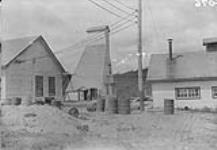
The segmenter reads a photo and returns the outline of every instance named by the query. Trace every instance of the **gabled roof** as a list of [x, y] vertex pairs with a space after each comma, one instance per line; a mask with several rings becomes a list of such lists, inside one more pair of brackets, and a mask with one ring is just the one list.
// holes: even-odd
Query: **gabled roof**
[[13, 39], [3, 40], [2, 43], [3, 54], [2, 61], [2, 65], [6, 65], [16, 56], [22, 51], [35, 40], [38, 36], [27, 36], [29, 37], [25, 37]]
[[147, 80], [150, 81], [180, 81], [185, 80], [183, 81], [189, 80], [187, 81], [198, 80], [204, 80], [217, 79], [217, 53], [199, 52], [187, 52], [189, 53], [184, 53], [174, 54], [173, 57], [174, 58], [173, 62], [169, 61], [168, 56], [169, 58], [168, 54], [155, 54], [151, 56]]
[[106, 46], [102, 44], [103, 45], [90, 45], [86, 47], [82, 55], [73, 75], [72, 76], [72, 81], [71, 79], [72, 85], [71, 90], [77, 90], [85, 88], [101, 88], [103, 83], [103, 75], [105, 67], [105, 58]]
[[49, 46], [45, 40], [42, 36], [28, 36], [30, 37], [15, 38], [17, 39], [3, 40], [2, 43], [2, 51], [3, 49], [2, 56], [2, 66], [6, 67], [15, 59], [24, 52], [35, 42], [39, 40], [43, 45], [47, 51], [48, 53], [61, 70], [63, 72], [65, 72], [65, 70], [59, 61], [54, 54]]

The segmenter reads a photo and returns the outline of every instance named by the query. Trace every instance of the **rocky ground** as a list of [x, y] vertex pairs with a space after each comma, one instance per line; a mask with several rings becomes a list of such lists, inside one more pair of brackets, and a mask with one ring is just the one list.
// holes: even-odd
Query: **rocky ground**
[[217, 114], [213, 113], [201, 113], [178, 111], [173, 115], [164, 115], [162, 111], [151, 111], [142, 113], [135, 111], [128, 115], [116, 115], [101, 113], [88, 113], [83, 111], [79, 118], [73, 118], [55, 108], [51, 108], [50, 106], [30, 106], [33, 108], [23, 108], [20, 106], [15, 106], [11, 107], [3, 108], [3, 115], [0, 127], [1, 135], [1, 145], [3, 150], [77, 150], [90, 150], [94, 149], [101, 150], [142, 150], [146, 149], [153, 150], [217, 150]]

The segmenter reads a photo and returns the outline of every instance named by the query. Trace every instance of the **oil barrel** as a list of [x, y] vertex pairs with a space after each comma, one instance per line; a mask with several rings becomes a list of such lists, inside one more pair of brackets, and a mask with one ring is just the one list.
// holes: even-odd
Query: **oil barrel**
[[130, 112], [130, 101], [127, 97], [126, 99], [118, 99], [118, 113], [121, 114], [130, 114], [131, 110]]
[[164, 114], [174, 114], [174, 100], [172, 99], [164, 99]]
[[117, 113], [117, 98], [114, 96], [109, 96], [111, 95], [107, 96], [106, 95], [106, 100], [105, 105], [106, 103], [105, 107], [105, 111], [108, 113], [115, 114]]
[[105, 98], [103, 97], [99, 98], [97, 100], [97, 111], [100, 112], [104, 112], [105, 108]]

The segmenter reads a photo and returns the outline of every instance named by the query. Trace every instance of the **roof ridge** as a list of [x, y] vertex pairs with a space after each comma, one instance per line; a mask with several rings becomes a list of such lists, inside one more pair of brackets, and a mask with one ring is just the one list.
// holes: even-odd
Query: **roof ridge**
[[10, 38], [2, 38], [2, 41], [10, 41], [22, 39], [35, 38], [35, 39], [39, 37], [40, 36], [42, 35], [29, 35], [27, 36], [23, 36]]
[[191, 78], [195, 78], [199, 76], [202, 77], [210, 77], [217, 76], [217, 71], [216, 67], [217, 63], [217, 53], [209, 53], [205, 51], [196, 51], [192, 52], [188, 52], [178, 53], [174, 54], [174, 58], [178, 58], [179, 55], [183, 56], [179, 59], [175, 59], [177, 60], [173, 62], [175, 63], [168, 63], [168, 53], [167, 55], [163, 54], [159, 55], [153, 55], [151, 58], [149, 68], [148, 76], [147, 80], [172, 80], [182, 78], [187, 78], [187, 79]]
[[[206, 51], [198, 50], [200, 51], [191, 51], [177, 52], [173, 52], [173, 54], [186, 54], [199, 53], [204, 53], [205, 55]], [[154, 55], [168, 55], [168, 53], [153, 53], [155, 54], [151, 54]]]
[[[27, 47], [41, 36], [26, 36], [24, 37], [17, 38], [13, 38], [6, 40], [4, 39], [2, 44], [3, 48], [3, 56], [4, 56], [2, 60], [3, 60], [2, 64], [4, 65], [8, 65], [7, 64]], [[12, 46], [7, 46], [10, 45]]]

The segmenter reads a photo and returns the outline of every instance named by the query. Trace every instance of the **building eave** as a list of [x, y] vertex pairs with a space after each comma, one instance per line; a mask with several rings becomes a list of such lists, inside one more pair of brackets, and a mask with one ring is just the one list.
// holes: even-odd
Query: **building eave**
[[34, 44], [36, 40], [37, 42], [37, 39], [41, 36], [36, 37], [34, 40], [33, 40], [27, 45], [18, 53], [10, 60], [5, 64], [3, 65], [2, 66], [3, 69], [7, 68], [13, 61], [17, 59], [17, 57], [18, 57], [24, 53], [28, 48], [32, 46], [33, 42]]
[[213, 81], [217, 80], [217, 76], [215, 77], [199, 77], [185, 78], [168, 79], [147, 79], [147, 82], [152, 83], [166, 83], [177, 82], [181, 82], [196, 81]]
[[43, 45], [45, 49], [54, 61], [59, 68], [62, 73], [67, 73], [65, 69], [54, 54], [54, 52], [53, 52], [48, 44], [44, 38], [40, 35], [33, 40], [25, 47], [17, 54], [16, 54], [14, 58], [9, 61], [9, 62], [4, 65], [2, 65], [2, 69], [5, 69], [21, 55], [31, 47], [35, 42], [40, 41]]

